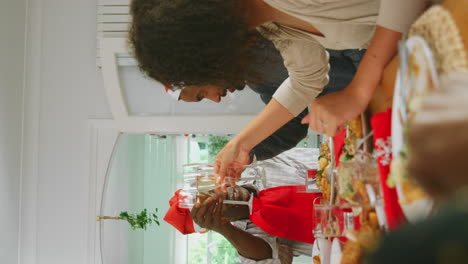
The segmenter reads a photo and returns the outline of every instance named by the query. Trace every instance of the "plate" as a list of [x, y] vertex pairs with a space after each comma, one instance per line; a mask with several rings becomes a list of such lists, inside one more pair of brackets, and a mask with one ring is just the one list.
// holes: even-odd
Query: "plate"
[[[397, 74], [393, 99], [392, 118], [392, 145], [393, 163], [400, 162], [400, 166], [392, 165], [392, 173], [404, 173], [404, 166], [405, 160], [399, 155], [405, 152], [405, 147], [406, 141], [404, 131], [406, 124], [420, 107], [421, 98], [430, 91], [436, 90], [438, 86], [438, 78], [434, 60], [430, 49], [424, 39], [416, 36], [408, 39], [400, 49], [400, 69]], [[425, 196], [407, 203], [402, 201], [407, 201], [403, 188], [401, 177], [396, 177], [396, 184], [397, 192], [403, 212], [409, 222], [415, 222], [429, 215], [432, 210], [433, 201], [429, 197]]]

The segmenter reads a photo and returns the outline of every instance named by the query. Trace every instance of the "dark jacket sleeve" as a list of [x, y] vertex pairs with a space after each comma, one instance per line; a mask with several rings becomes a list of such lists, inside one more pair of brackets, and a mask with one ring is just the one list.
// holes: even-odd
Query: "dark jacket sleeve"
[[[308, 130], [308, 124], [303, 125], [300, 120], [308, 114], [307, 108], [297, 116], [252, 149], [250, 153], [251, 160], [254, 154], [258, 160], [264, 160], [275, 156], [296, 146], [302, 139], [306, 137]], [[287, 70], [284, 66], [281, 56], [274, 46], [271, 42], [265, 42], [265, 46], [253, 51], [254, 56], [260, 57], [259, 62], [251, 65], [253, 70], [270, 77], [270, 83], [255, 85], [248, 85], [252, 90], [259, 94], [264, 103], [268, 104], [277, 89], [288, 76]], [[330, 62], [331, 68], [329, 73], [330, 81], [321, 94], [322, 95], [340, 90], [346, 87], [353, 78], [357, 66], [365, 51], [363, 50], [349, 50], [341, 51], [327, 50], [330, 54]], [[261, 59], [268, 56], [269, 60]]]
[[[301, 119], [309, 113], [306, 107], [303, 112], [282, 127], [269, 137], [256, 146], [250, 153], [251, 160], [254, 154], [258, 160], [262, 160], [274, 157], [282, 152], [290, 149], [296, 146], [302, 139], [306, 137], [308, 129], [308, 125], [301, 124]], [[341, 51], [327, 50], [330, 54], [330, 62], [331, 68], [329, 73], [330, 81], [319, 96], [338, 91], [343, 89], [351, 82], [359, 62], [364, 54], [365, 50], [349, 50]], [[249, 87], [261, 96], [262, 101], [266, 104], [270, 101], [276, 90], [288, 76], [287, 71], [280, 63], [272, 63], [267, 66], [262, 68], [274, 74], [275, 80], [267, 84], [255, 85]]]

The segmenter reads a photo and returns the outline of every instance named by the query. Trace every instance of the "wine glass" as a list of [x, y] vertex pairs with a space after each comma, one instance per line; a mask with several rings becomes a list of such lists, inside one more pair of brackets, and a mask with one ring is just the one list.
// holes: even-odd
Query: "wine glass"
[[229, 176], [225, 177], [223, 183], [216, 183], [217, 178], [214, 172], [214, 166], [209, 164], [202, 163], [192, 164], [183, 165], [183, 175], [186, 186], [195, 187], [200, 191], [204, 192], [221, 187], [224, 184], [230, 184], [233, 180], [233, 178], [236, 185], [252, 184], [260, 190], [265, 189], [267, 183], [264, 169], [260, 162], [257, 162], [255, 157], [250, 165], [245, 165], [240, 168], [239, 167], [240, 177], [236, 178]]
[[379, 205], [382, 201], [382, 197], [378, 167], [376, 162], [372, 159], [355, 159], [350, 161], [341, 161], [337, 174], [338, 188], [339, 197], [354, 205], [367, 206], [374, 206]]
[[314, 201], [313, 218], [313, 228], [312, 232], [316, 238], [322, 238], [337, 237], [344, 236], [347, 230], [355, 230], [355, 215], [352, 208], [347, 206], [333, 205], [327, 200], [323, 198], [318, 198]]

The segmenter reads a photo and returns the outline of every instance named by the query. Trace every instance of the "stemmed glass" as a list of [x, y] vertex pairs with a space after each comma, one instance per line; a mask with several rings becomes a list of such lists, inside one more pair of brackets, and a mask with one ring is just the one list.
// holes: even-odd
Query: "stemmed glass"
[[230, 184], [233, 180], [237, 185], [252, 184], [260, 189], [264, 189], [266, 186], [266, 177], [264, 169], [259, 162], [258, 163], [255, 158], [252, 164], [243, 166], [240, 170], [240, 177], [236, 179], [230, 176], [224, 178], [224, 182], [220, 183], [217, 183], [213, 165], [202, 163], [183, 165], [183, 174], [185, 185], [190, 188], [196, 188], [200, 192], [207, 192], [218, 188], [225, 184]]
[[379, 173], [377, 165], [374, 159], [363, 157], [356, 155], [355, 159], [351, 161], [342, 161], [339, 167], [337, 176], [339, 197], [354, 205], [367, 206], [374, 206], [379, 205], [382, 201]]
[[349, 230], [355, 230], [355, 215], [352, 208], [347, 206], [334, 205], [330, 204], [328, 200], [321, 198], [319, 198], [314, 201], [313, 217], [314, 221], [313, 228], [312, 232], [316, 238], [325, 238], [345, 236], [345, 232]]
[[[191, 188], [187, 189], [182, 189], [179, 194], [179, 207], [182, 208], [186, 208], [191, 209], [198, 202], [203, 203], [206, 199], [214, 194], [214, 192], [204, 193], [202, 193], [198, 192], [195, 188], [189, 189]], [[227, 200], [223, 200], [224, 205], [225, 204], [244, 205], [251, 206], [251, 205], [250, 201], [245, 201]]]
[[[216, 190], [224, 185], [230, 185], [233, 179], [232, 177], [225, 177], [223, 182], [219, 183], [216, 181], [216, 177], [214, 171], [214, 166], [209, 164], [202, 163], [188, 164], [183, 166], [184, 187], [180, 194], [179, 207], [191, 208], [195, 205], [197, 201], [202, 203], [209, 197], [215, 194], [215, 190]], [[254, 159], [252, 164], [243, 166], [240, 178], [236, 179], [235, 181], [237, 185], [252, 184], [261, 190], [265, 188], [266, 184], [265, 169]], [[223, 200], [223, 204], [250, 205], [250, 201], [243, 201], [227, 200]]]

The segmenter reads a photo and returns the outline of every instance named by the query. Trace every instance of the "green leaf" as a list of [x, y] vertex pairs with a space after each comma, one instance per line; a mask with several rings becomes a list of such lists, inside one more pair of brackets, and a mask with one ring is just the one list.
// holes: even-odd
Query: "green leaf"
[[129, 214], [129, 213], [125, 211], [120, 213], [120, 218], [127, 221], [133, 230], [140, 229], [146, 230], [148, 226], [152, 224], [152, 223], [156, 223], [160, 226], [157, 215], [157, 208], [156, 208], [154, 213], [148, 214], [147, 209], [142, 210], [140, 213], [136, 214]]
[[122, 219], [128, 219], [129, 215], [128, 212], [124, 211], [120, 213], [119, 217]]
[[351, 154], [346, 153], [344, 159], [345, 161], [349, 161], [353, 159], [354, 157], [354, 155], [349, 155]]

